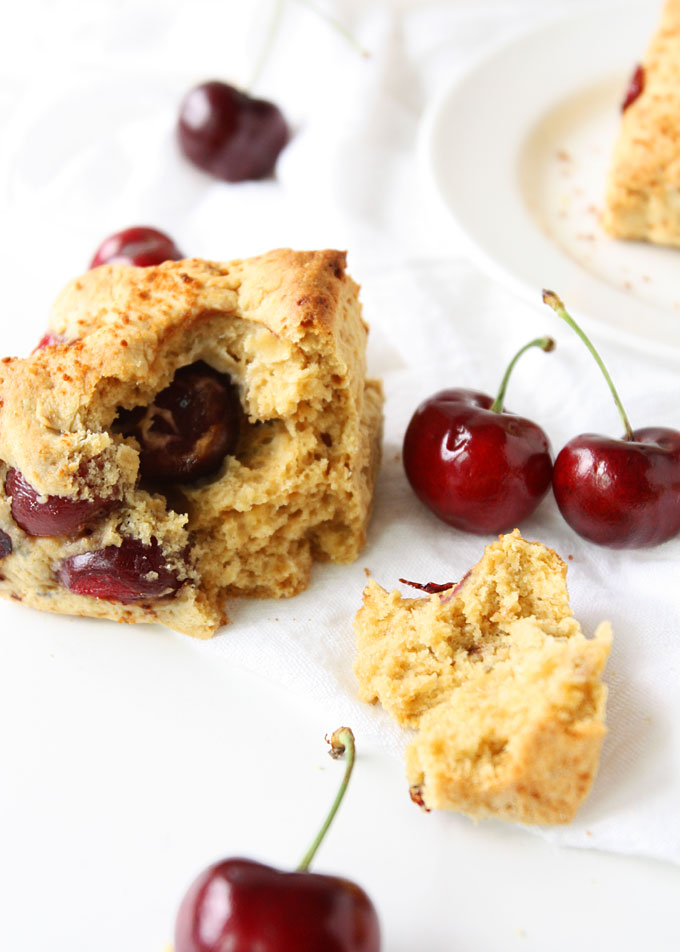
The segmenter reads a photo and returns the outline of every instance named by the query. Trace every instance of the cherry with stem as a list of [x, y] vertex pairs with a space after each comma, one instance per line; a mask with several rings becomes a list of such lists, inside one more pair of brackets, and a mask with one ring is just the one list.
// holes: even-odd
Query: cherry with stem
[[408, 426], [403, 443], [403, 461], [407, 477], [418, 498], [443, 521], [459, 529], [477, 533], [494, 533], [513, 528], [533, 512], [550, 488], [552, 471], [550, 443], [544, 431], [531, 421], [505, 410], [505, 395], [510, 377], [520, 357], [533, 347], [548, 352], [554, 349], [553, 338], [541, 337], [526, 344], [516, 353], [506, 370], [495, 398], [469, 389], [446, 389], [435, 394], [419, 405]]
[[544, 290], [542, 299], [577, 333], [600, 367], [622, 420], [624, 435], [619, 439], [592, 433], [580, 434], [569, 441], [558, 454], [553, 471], [553, 493], [563, 517], [579, 535], [597, 544], [614, 548], [635, 548], [658, 545], [680, 533], [680, 431], [666, 427], [649, 427], [633, 429], [610, 375], [594, 345], [566, 309], [555, 292]]
[[355, 761], [354, 735], [348, 727], [335, 730], [330, 739], [330, 754], [336, 759], [345, 755], [346, 765], [343, 778], [329, 812], [313, 842], [294, 871], [283, 871], [245, 858], [230, 858], [214, 864], [197, 877], [182, 901], [177, 915], [174, 952], [251, 952], [255, 947], [261, 952], [318, 952], [322, 949], [332, 949], [336, 952], [380, 952], [380, 932], [377, 914], [369, 896], [354, 882], [339, 877], [313, 873], [308, 870], [338, 810], [346, 791]]

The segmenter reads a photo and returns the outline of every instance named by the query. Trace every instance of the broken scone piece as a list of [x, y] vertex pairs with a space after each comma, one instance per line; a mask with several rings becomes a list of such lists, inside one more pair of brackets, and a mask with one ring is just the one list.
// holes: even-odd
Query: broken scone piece
[[635, 80], [626, 98], [619, 137], [615, 147], [608, 182], [603, 225], [615, 238], [638, 239], [666, 245], [680, 246], [680, 0], [667, 0], [662, 11], [661, 21], [642, 62], [634, 74]]
[[539, 824], [569, 823], [588, 792], [596, 772], [605, 726], [606, 689], [600, 679], [611, 645], [610, 625], [602, 622], [592, 640], [585, 638], [569, 607], [565, 565], [552, 549], [524, 540], [517, 529], [486, 548], [482, 559], [459, 584], [446, 592], [406, 600], [396, 591], [389, 593], [371, 580], [355, 623], [358, 645], [356, 669], [361, 699], [373, 703], [379, 701], [398, 723], [418, 730], [406, 753], [407, 774], [413, 798], [425, 807], [454, 810], [477, 818], [490, 817]]
[[345, 271], [345, 255], [335, 251], [300, 253], [281, 249], [256, 258], [220, 263], [191, 259], [142, 269], [113, 264], [92, 270], [66, 287], [55, 304], [48, 336], [28, 359], [5, 358], [0, 368], [0, 593], [40, 609], [131, 622], [160, 622], [179, 631], [207, 638], [226, 620], [225, 601], [229, 595], [290, 596], [306, 587], [313, 558], [352, 562], [363, 546], [379, 459], [382, 397], [379, 383], [365, 379], [366, 326], [361, 315], [357, 286]]

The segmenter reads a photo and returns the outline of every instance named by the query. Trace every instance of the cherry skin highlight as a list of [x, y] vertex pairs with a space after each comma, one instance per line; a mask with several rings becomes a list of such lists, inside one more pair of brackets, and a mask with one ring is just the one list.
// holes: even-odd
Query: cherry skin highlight
[[404, 440], [403, 459], [406, 475], [418, 498], [443, 521], [459, 529], [475, 533], [494, 533], [513, 528], [533, 512], [550, 488], [552, 469], [550, 442], [542, 429], [527, 419], [505, 412], [491, 411], [493, 399], [485, 394], [465, 389], [448, 389], [435, 394], [421, 404], [410, 421]]
[[157, 229], [145, 226], [135, 226], [116, 233], [106, 238], [96, 251], [89, 265], [90, 269], [106, 264], [116, 263], [144, 267], [161, 264], [168, 260], [180, 260], [185, 257], [170, 237]]
[[188, 92], [180, 107], [177, 131], [179, 144], [186, 157], [196, 166], [217, 178], [231, 182], [259, 179], [272, 174], [279, 155], [289, 139], [289, 131], [285, 120], [278, 107], [269, 101], [253, 98], [232, 86], [219, 81], [210, 81], [199, 85]]
[[73, 556], [62, 561], [57, 572], [58, 579], [63, 586], [74, 593], [125, 604], [173, 596], [182, 583], [174, 570], [169, 569], [159, 544], [155, 539], [148, 546], [139, 540], [127, 538], [119, 547], [111, 546]]
[[18, 470], [12, 468], [7, 471], [5, 482], [5, 493], [11, 500], [11, 513], [14, 520], [24, 531], [33, 536], [65, 536], [78, 535], [119, 504], [119, 500], [111, 497], [104, 499], [100, 497], [81, 500], [51, 495], [41, 502], [41, 494], [26, 481]]
[[144, 478], [160, 481], [190, 481], [215, 472], [226, 455], [233, 453], [238, 438], [240, 414], [240, 405], [237, 393], [228, 375], [222, 374], [201, 361], [177, 370], [170, 385], [158, 394], [149, 406], [120, 411], [115, 429], [127, 436], [133, 436], [140, 442], [140, 470]]
[[680, 532], [680, 432], [669, 428], [650, 427], [633, 430], [633, 440], [617, 439], [595, 434], [582, 434], [569, 441], [556, 457], [553, 475], [553, 491], [560, 511], [567, 522], [579, 535], [597, 544], [614, 548], [637, 548], [657, 545], [672, 538]]
[[191, 886], [179, 909], [175, 934], [175, 952], [250, 952], [255, 948], [262, 952], [380, 952], [379, 924], [373, 904], [361, 888], [349, 880], [307, 872], [285, 872], [247, 859], [233, 858], [216, 864], [202, 873]]

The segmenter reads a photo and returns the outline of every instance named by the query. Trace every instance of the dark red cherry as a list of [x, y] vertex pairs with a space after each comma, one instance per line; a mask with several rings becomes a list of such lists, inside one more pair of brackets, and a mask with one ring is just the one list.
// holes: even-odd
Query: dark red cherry
[[62, 561], [56, 575], [63, 586], [74, 593], [126, 604], [172, 596], [182, 584], [175, 571], [169, 569], [161, 548], [155, 539], [148, 545], [139, 540], [126, 538], [119, 547], [111, 546], [73, 556]]
[[373, 904], [363, 889], [351, 881], [338, 877], [305, 872], [286, 872], [247, 859], [233, 858], [218, 863], [204, 871], [190, 887], [179, 909], [175, 935], [175, 952], [286, 952], [380, 952], [379, 924]]
[[66, 337], [60, 334], [48, 331], [43, 336], [31, 353], [34, 353], [46, 347], [62, 344], [66, 342]]
[[354, 738], [350, 728], [340, 728], [330, 736], [331, 756], [336, 758], [347, 752], [346, 770], [339, 792], [320, 830], [297, 870], [288, 873], [248, 859], [232, 858], [216, 863], [202, 872], [189, 888], [178, 910], [175, 933], [175, 952], [323, 952], [380, 952], [380, 929], [376, 910], [367, 894], [355, 883], [343, 878], [309, 872], [309, 865], [330, 825], [345, 792], [354, 761]]
[[149, 406], [120, 411], [116, 429], [127, 436], [134, 436], [141, 445], [140, 460], [141, 475], [148, 479], [164, 481], [189, 481], [213, 473], [220, 465], [225, 456], [233, 452], [238, 438], [240, 407], [237, 392], [228, 375], [222, 374], [200, 361], [178, 370], [171, 384], [157, 395]]
[[530, 420], [503, 410], [505, 389], [511, 372], [518, 358], [530, 347], [538, 346], [551, 351], [555, 342], [546, 338], [532, 341], [517, 353], [508, 367], [496, 399], [482, 393], [465, 389], [451, 389], [438, 392], [420, 404], [408, 425], [403, 444], [403, 462], [407, 478], [419, 499], [443, 521], [459, 529], [477, 533], [495, 533], [517, 526], [534, 511], [549, 489], [551, 484], [552, 464], [550, 443], [544, 431]]
[[643, 93], [645, 77], [643, 66], [638, 65], [635, 69], [630, 79], [621, 107], [622, 113]]
[[80, 500], [52, 495], [44, 497], [26, 481], [18, 470], [10, 468], [7, 473], [5, 481], [5, 493], [11, 500], [11, 513], [14, 520], [24, 531], [33, 536], [68, 536], [81, 534], [84, 530], [118, 505], [120, 500], [110, 497], [104, 500], [100, 497]]
[[649, 427], [633, 430], [609, 373], [593, 344], [567, 311], [558, 296], [550, 291], [543, 291], [543, 299], [582, 339], [601, 369], [620, 414], [625, 432], [621, 440], [590, 432], [571, 439], [558, 454], [553, 471], [553, 492], [562, 515], [575, 532], [594, 543], [614, 548], [633, 548], [659, 545], [680, 533], [680, 431], [664, 427]]
[[104, 264], [116, 263], [144, 267], [161, 264], [168, 260], [181, 260], [184, 256], [170, 237], [157, 229], [145, 226], [135, 226], [114, 234], [105, 239], [97, 250], [89, 265], [91, 269]]
[[12, 553], [13, 547], [11, 537], [7, 533], [0, 529], [0, 559], [4, 558]]
[[218, 178], [231, 182], [258, 179], [272, 174], [278, 157], [289, 138], [289, 131], [284, 118], [278, 107], [269, 101], [253, 98], [231, 86], [219, 81], [210, 81], [197, 86], [188, 93], [181, 104], [177, 130], [180, 147], [188, 159], [198, 167]]
[[553, 476], [553, 491], [559, 508], [564, 518], [579, 535], [595, 543], [615, 548], [632, 548], [657, 545], [680, 533], [680, 431], [658, 427], [633, 430], [632, 439], [616, 439], [596, 434], [583, 434], [570, 440], [557, 456]]

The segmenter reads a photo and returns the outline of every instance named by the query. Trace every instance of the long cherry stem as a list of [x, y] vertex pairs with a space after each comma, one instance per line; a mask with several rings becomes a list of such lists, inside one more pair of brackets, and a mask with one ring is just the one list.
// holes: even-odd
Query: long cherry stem
[[516, 363], [523, 354], [528, 350], [535, 347], [539, 347], [545, 352], [549, 352], [555, 349], [555, 343], [553, 339], [549, 337], [545, 337], [535, 339], [523, 346], [515, 355], [509, 364], [502, 379], [496, 398], [489, 409], [499, 413], [503, 411], [506, 390], [511, 375]]
[[633, 441], [635, 439], [632, 428], [619, 396], [608, 371], [595, 347], [585, 333], [566, 310], [563, 303], [557, 294], [548, 290], [543, 290], [542, 295], [543, 301], [553, 309], [561, 319], [565, 321], [577, 334], [584, 343], [596, 361], [604, 376], [618, 410], [624, 426], [626, 440]]
[[298, 872], [306, 872], [310, 865], [334, 818], [346, 791], [352, 771], [355, 759], [355, 744], [353, 732], [348, 727], [342, 727], [334, 731], [327, 743], [331, 744], [329, 754], [336, 760], [346, 754], [346, 764], [344, 776], [332, 805], [317, 835], [297, 868]]

